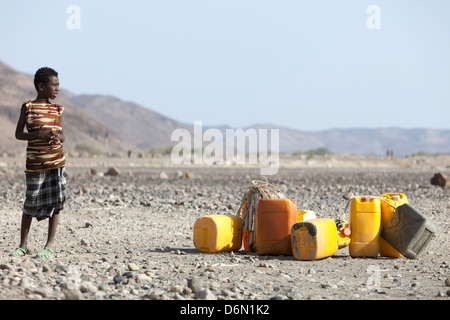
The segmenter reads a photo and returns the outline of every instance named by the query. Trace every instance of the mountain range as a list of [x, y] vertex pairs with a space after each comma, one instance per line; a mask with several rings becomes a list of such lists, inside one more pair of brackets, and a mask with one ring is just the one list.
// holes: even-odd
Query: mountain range
[[[60, 89], [60, 94], [54, 102], [65, 106], [63, 122], [66, 139], [65, 148], [70, 151], [81, 150], [96, 150], [120, 154], [130, 150], [134, 152], [147, 152], [153, 147], [166, 148], [178, 143], [171, 141], [171, 136], [175, 129], [185, 129], [192, 133], [195, 125], [174, 120], [138, 104], [121, 100], [113, 96], [97, 95], [76, 95], [67, 90]], [[279, 129], [279, 148], [281, 152], [290, 153], [320, 148], [326, 148], [335, 153], [373, 154], [384, 155], [387, 150], [393, 150], [397, 156], [409, 155], [421, 151], [432, 153], [450, 153], [450, 130], [444, 130], [420, 128], [415, 129], [387, 128], [366, 129], [362, 128], [332, 129], [315, 132], [310, 132], [269, 124], [256, 124], [243, 129]], [[26, 142], [16, 140], [14, 136], [15, 128], [22, 103], [36, 97], [32, 76], [17, 71], [0, 61], [0, 124], [4, 134], [0, 135], [0, 152], [14, 153], [26, 150]], [[218, 128], [225, 135], [226, 125]], [[205, 124], [203, 130], [208, 129]]]

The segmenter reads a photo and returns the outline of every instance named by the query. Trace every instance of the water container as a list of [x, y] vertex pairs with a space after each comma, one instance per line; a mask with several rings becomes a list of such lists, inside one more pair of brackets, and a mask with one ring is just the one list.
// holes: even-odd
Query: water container
[[[392, 218], [394, 214], [397, 207], [408, 202], [406, 195], [401, 193], [387, 193], [379, 196], [381, 199], [381, 230]], [[402, 255], [385, 240], [380, 236], [380, 256], [387, 257], [402, 257]]]
[[385, 240], [404, 256], [410, 258], [416, 258], [423, 253], [436, 231], [435, 225], [426, 217], [424, 215], [408, 204], [404, 204], [397, 207], [394, 215], [390, 221], [386, 223], [382, 230], [381, 235]]
[[291, 241], [293, 254], [296, 260], [315, 260], [324, 258], [335, 254], [338, 250], [338, 244], [337, 229], [335, 221], [333, 219], [319, 218], [295, 223], [291, 229]]
[[291, 199], [260, 199], [258, 206], [257, 220], [256, 222], [257, 226], [256, 230], [257, 238], [257, 253], [263, 255], [292, 255], [291, 240], [290, 238], [291, 228], [296, 222], [297, 218], [297, 206], [295, 201]]
[[381, 214], [380, 199], [376, 198], [364, 197], [360, 198], [356, 197], [351, 200], [350, 218], [351, 240], [349, 247], [349, 252], [352, 257], [374, 257], [378, 256], [379, 250], [380, 226], [381, 222]]
[[346, 247], [350, 244], [351, 240], [351, 230], [349, 227], [349, 223], [344, 219], [334, 219], [337, 229], [337, 233], [338, 249], [341, 249]]
[[297, 211], [297, 222], [300, 222], [316, 218], [315, 212], [310, 210], [301, 210], [301, 209]]
[[242, 244], [242, 221], [241, 217], [234, 215], [207, 215], [197, 219], [194, 225], [194, 236], [193, 238], [195, 247], [202, 252], [210, 252], [208, 253], [223, 252], [236, 251], [240, 249]]

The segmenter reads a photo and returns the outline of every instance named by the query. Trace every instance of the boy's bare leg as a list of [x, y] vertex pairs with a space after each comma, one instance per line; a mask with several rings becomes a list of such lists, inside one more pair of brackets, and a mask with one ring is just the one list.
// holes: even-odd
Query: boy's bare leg
[[51, 248], [55, 237], [59, 219], [59, 213], [55, 213], [50, 219], [49, 217], [48, 234], [47, 243], [46, 243], [45, 247]]
[[30, 228], [32, 220], [32, 217], [24, 214], [22, 215], [21, 230], [21, 238], [19, 247], [26, 251], [27, 247], [27, 241]]
[[20, 242], [19, 247], [17, 247], [14, 251], [9, 254], [9, 256], [18, 257], [23, 256], [26, 254], [27, 250], [27, 241], [30, 228], [32, 220], [32, 217], [24, 214], [22, 216], [21, 228], [20, 237]]

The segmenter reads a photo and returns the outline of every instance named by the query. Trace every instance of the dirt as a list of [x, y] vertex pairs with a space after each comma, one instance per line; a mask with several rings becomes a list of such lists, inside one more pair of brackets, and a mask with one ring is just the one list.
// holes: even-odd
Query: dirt
[[[38, 259], [33, 256], [41, 250], [46, 240], [47, 222], [33, 221], [28, 244], [30, 251], [25, 257], [15, 258], [7, 256], [18, 246], [22, 204], [25, 188], [22, 158], [0, 158], [1, 193], [2, 201], [0, 229], [0, 299], [51, 300], [75, 299], [92, 300], [256, 300], [364, 300], [369, 299], [450, 300], [449, 209], [449, 189], [431, 185], [430, 180], [436, 172], [449, 173], [448, 157], [419, 159], [405, 158], [389, 161], [382, 158], [356, 157], [350, 158], [282, 159], [280, 171], [274, 176], [268, 177], [270, 183], [280, 188], [288, 197], [296, 200], [299, 208], [313, 210], [318, 217], [349, 217], [346, 198], [356, 195], [379, 195], [383, 193], [405, 193], [410, 204], [430, 219], [437, 226], [437, 232], [425, 252], [418, 259], [398, 258], [351, 258], [346, 247], [333, 256], [317, 261], [298, 261], [292, 256], [262, 256], [242, 250], [225, 253], [201, 253], [195, 247], [193, 241], [193, 225], [199, 217], [209, 214], [236, 214], [242, 197], [253, 179], [260, 179], [258, 168], [249, 166], [174, 166], [166, 158], [70, 158], [67, 165], [69, 198], [61, 217], [54, 248], [55, 256], [49, 259]], [[118, 170], [118, 176], [104, 175], [111, 166]]]

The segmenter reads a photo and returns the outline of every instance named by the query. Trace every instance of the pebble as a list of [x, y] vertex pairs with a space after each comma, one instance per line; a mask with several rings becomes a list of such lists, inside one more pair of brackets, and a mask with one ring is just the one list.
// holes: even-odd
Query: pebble
[[138, 271], [139, 269], [139, 267], [134, 263], [129, 263], [128, 266], [128, 270], [133, 271]]
[[447, 277], [445, 280], [445, 285], [448, 287], [450, 287], [450, 277]]
[[64, 292], [64, 298], [67, 300], [81, 300], [82, 298], [82, 294], [80, 290], [78, 289], [65, 289]]
[[113, 176], [115, 177], [120, 175], [120, 171], [116, 168], [114, 167], [110, 167], [105, 174], [105, 175], [109, 176]]
[[126, 279], [123, 276], [119, 275], [115, 275], [113, 278], [114, 283], [118, 284], [122, 283], [126, 283]]
[[204, 283], [203, 279], [202, 279], [198, 277], [194, 277], [196, 278], [188, 279], [188, 284], [187, 284], [189, 289], [190, 289], [195, 293], [199, 291], [204, 287]]
[[217, 299], [213, 293], [208, 289], [207, 288], [203, 288], [194, 293], [196, 294], [193, 296], [197, 299], [206, 300], [215, 300]]

